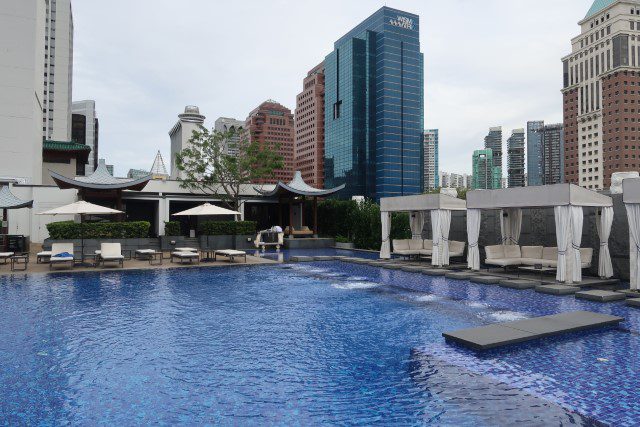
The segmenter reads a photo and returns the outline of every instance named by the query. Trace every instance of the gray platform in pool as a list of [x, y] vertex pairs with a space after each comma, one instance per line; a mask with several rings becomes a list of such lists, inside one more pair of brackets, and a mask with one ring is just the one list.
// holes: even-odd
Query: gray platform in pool
[[476, 350], [485, 350], [566, 333], [615, 325], [624, 320], [620, 317], [584, 311], [575, 311], [530, 319], [442, 333], [447, 341], [452, 341]]

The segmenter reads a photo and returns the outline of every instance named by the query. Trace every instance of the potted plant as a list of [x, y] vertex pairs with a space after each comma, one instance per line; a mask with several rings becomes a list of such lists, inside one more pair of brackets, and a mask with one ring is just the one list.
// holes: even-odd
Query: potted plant
[[339, 249], [354, 249], [354, 243], [350, 242], [348, 238], [340, 235], [338, 235], [335, 239], [335, 247]]

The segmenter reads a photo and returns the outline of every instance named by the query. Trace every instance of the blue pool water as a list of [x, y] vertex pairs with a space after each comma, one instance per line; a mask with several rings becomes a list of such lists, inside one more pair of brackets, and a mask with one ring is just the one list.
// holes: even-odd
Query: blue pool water
[[[434, 424], [469, 426], [496, 425], [634, 425], [640, 416], [637, 394], [640, 389], [640, 313], [619, 304], [599, 304], [514, 290], [338, 262], [259, 267], [213, 268], [0, 277], [0, 419], [3, 424], [96, 424], [119, 425], [144, 424], [301, 425], [334, 424], [379, 425]], [[511, 347], [479, 355], [444, 343], [442, 331], [579, 309], [625, 316], [622, 327]]]

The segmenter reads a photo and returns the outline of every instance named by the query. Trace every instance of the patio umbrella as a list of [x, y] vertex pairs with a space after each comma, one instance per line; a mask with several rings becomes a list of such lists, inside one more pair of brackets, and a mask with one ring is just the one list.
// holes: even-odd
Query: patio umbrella
[[209, 203], [204, 204], [178, 213], [173, 214], [173, 216], [202, 216], [225, 215], [242, 215], [238, 212], [227, 209], [213, 205]]
[[[121, 214], [125, 212], [89, 203], [85, 201], [79, 201], [74, 203], [36, 214], [39, 215], [80, 215], [80, 223], [82, 226], [83, 220], [85, 215], [110, 215]], [[81, 225], [81, 261], [84, 265], [84, 240], [83, 229]]]

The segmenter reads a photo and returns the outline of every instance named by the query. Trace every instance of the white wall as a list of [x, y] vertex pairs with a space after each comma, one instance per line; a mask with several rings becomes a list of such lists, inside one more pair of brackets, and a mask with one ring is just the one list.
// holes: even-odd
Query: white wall
[[43, 79], [44, 67], [44, 44], [46, 5], [45, 0], [1, 0], [0, 5], [0, 162], [0, 178], [15, 178], [24, 183], [40, 184], [42, 179], [42, 119], [44, 83]]

